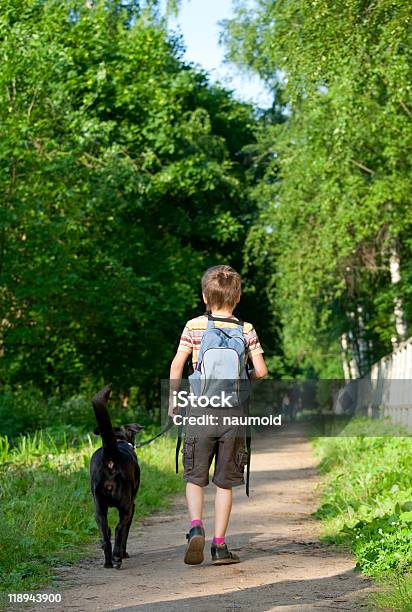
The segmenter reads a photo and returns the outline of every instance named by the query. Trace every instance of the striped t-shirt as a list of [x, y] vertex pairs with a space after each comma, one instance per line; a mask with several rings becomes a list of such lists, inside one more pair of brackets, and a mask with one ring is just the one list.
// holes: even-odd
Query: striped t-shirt
[[[201, 315], [187, 322], [183, 330], [178, 348], [178, 351], [182, 351], [188, 354], [192, 353], [192, 360], [193, 366], [195, 369], [198, 359], [200, 346], [203, 334], [207, 327], [208, 319], [206, 315]], [[251, 358], [255, 355], [262, 354], [263, 350], [260, 343], [256, 332], [252, 324], [245, 322], [243, 324], [243, 331], [246, 344], [246, 355]], [[236, 323], [231, 323], [224, 321], [214, 321], [215, 326], [221, 328], [233, 328], [237, 326]]]

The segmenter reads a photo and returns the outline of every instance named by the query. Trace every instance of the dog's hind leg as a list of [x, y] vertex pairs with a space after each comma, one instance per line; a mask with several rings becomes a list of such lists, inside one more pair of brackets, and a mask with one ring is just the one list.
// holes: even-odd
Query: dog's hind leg
[[129, 558], [129, 555], [126, 550], [127, 546], [127, 542], [130, 528], [135, 510], [135, 504], [133, 504], [133, 506], [130, 519], [125, 529], [123, 534], [122, 545], [122, 558]]
[[119, 522], [116, 527], [115, 536], [115, 542], [113, 552], [113, 557], [114, 565], [116, 569], [120, 569], [122, 561], [123, 553], [123, 544], [125, 535], [128, 533], [128, 529], [133, 516], [133, 507], [128, 509], [120, 508], [119, 511]]
[[100, 503], [96, 501], [96, 521], [101, 533], [102, 541], [101, 539], [102, 547], [104, 553], [105, 559], [104, 568], [112, 568], [113, 566], [112, 552], [111, 535], [111, 531], [109, 527], [107, 519], [108, 507], [107, 505]]

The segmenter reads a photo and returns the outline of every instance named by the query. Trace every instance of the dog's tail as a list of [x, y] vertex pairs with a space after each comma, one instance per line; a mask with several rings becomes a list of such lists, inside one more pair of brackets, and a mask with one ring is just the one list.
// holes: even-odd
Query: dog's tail
[[113, 430], [109, 414], [107, 408], [107, 406], [110, 396], [112, 384], [109, 384], [98, 392], [92, 399], [93, 408], [98, 426], [98, 432], [95, 433], [100, 433], [103, 443], [103, 448], [106, 454], [113, 455], [117, 453], [118, 449], [117, 441]]

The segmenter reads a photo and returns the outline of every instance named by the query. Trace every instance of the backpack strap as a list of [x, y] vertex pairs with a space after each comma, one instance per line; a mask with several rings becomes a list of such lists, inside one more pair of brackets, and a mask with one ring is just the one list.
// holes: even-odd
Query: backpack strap
[[246, 448], [248, 457], [247, 461], [246, 470], [246, 495], [249, 497], [250, 472], [251, 452], [251, 426], [247, 424], [246, 435]]
[[210, 311], [208, 311], [205, 313], [208, 319], [208, 322], [214, 321], [219, 322], [224, 322], [238, 324], [239, 326], [243, 327], [244, 323], [243, 320], [236, 318], [230, 318], [216, 317], [211, 314]]
[[176, 474], [178, 474], [179, 468], [179, 455], [182, 442], [183, 423], [178, 426], [178, 431], [176, 447], [175, 458], [175, 466]]
[[[246, 449], [247, 453], [246, 478], [246, 494], [249, 498], [250, 471], [251, 455], [251, 425], [248, 423], [246, 427]], [[246, 415], [249, 416], [249, 399], [246, 402]]]

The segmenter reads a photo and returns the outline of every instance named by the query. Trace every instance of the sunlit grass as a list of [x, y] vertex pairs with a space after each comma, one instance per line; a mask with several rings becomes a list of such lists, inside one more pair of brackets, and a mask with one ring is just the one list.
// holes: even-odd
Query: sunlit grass
[[326, 475], [321, 504], [316, 513], [322, 520], [323, 535], [326, 539], [350, 545], [360, 569], [384, 585], [382, 592], [373, 596], [373, 606], [391, 610], [412, 611], [412, 579], [409, 573], [412, 567], [412, 475], [410, 467], [412, 452], [412, 438], [397, 426], [382, 422], [356, 418], [348, 426], [343, 437], [319, 438], [315, 441], [315, 448], [321, 460], [320, 469]]
[[412, 575], [401, 576], [395, 575], [386, 579], [384, 583], [383, 588], [380, 592], [372, 595], [371, 600], [371, 604], [376, 608], [387, 610], [392, 610], [402, 612], [412, 612]]

